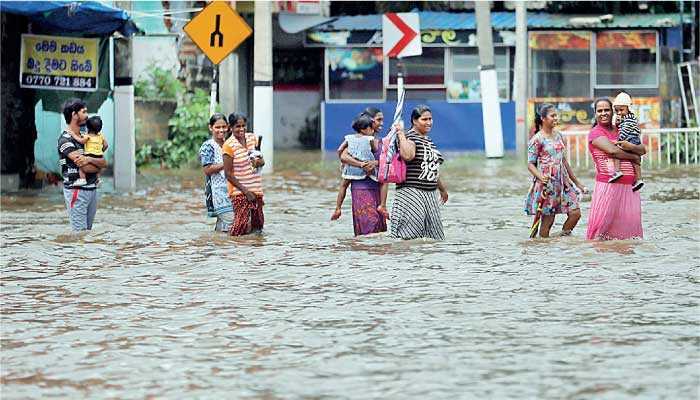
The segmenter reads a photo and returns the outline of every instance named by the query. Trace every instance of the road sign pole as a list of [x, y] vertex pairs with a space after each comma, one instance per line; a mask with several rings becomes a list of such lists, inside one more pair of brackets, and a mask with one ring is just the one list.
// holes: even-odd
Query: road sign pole
[[405, 91], [404, 80], [406, 73], [406, 69], [405, 64], [400, 60], [402, 59], [397, 59], [397, 108], [395, 113], [395, 117], [393, 122], [395, 122], [397, 116], [401, 117], [399, 121], [403, 129], [403, 121], [402, 114], [403, 104], [403, 100], [405, 96]]
[[213, 115], [216, 109], [217, 102], [218, 82], [217, 84], [219, 67], [218, 64], [213, 66], [212, 75], [212, 79], [210, 97], [210, 116]]

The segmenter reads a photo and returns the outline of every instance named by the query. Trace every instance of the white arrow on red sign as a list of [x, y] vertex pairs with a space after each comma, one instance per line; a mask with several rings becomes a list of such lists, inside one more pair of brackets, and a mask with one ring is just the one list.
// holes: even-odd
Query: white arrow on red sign
[[415, 13], [388, 13], [383, 15], [383, 53], [388, 57], [402, 57], [420, 55], [422, 54], [422, 48], [420, 34], [419, 14]]

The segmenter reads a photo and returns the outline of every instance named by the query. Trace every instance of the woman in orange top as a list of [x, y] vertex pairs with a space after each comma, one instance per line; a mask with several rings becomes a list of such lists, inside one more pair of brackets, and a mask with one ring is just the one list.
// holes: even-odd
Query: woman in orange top
[[234, 219], [229, 232], [231, 236], [238, 236], [261, 230], [264, 224], [262, 180], [260, 174], [255, 173], [255, 169], [264, 165], [262, 157], [251, 159], [248, 154], [256, 148], [256, 136], [252, 133], [246, 132], [247, 124], [247, 119], [245, 115], [238, 113], [233, 113], [228, 116], [232, 134], [222, 147], [224, 169], [228, 186], [228, 192], [233, 204], [234, 214]]

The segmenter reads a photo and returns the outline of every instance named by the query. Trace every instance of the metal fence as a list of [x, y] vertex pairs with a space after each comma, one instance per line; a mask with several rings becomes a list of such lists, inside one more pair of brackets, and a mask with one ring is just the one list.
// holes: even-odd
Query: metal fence
[[[700, 128], [663, 128], [661, 129], [642, 129], [641, 138], [647, 149], [647, 154], [642, 157], [642, 166], [652, 168], [665, 168], [675, 165], [698, 165], [700, 161], [699, 147], [700, 135]], [[588, 167], [592, 161], [588, 152], [587, 131], [566, 131], [562, 132], [567, 149], [568, 158], [571, 165], [577, 167]]]

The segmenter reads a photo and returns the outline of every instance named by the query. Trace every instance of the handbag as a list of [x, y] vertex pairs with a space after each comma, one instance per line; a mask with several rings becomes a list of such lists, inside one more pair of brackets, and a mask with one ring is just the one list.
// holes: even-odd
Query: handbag
[[205, 175], [205, 202], [207, 210], [207, 214], [209, 217], [213, 217], [217, 216], [215, 212], [213, 201], [213, 195], [211, 185], [211, 177]]
[[379, 159], [378, 180], [381, 183], [401, 183], [405, 181], [406, 177], [406, 166], [405, 161], [401, 159], [397, 148], [389, 160], [389, 151], [392, 146], [395, 146], [395, 140], [389, 135], [382, 139], [382, 147]]

